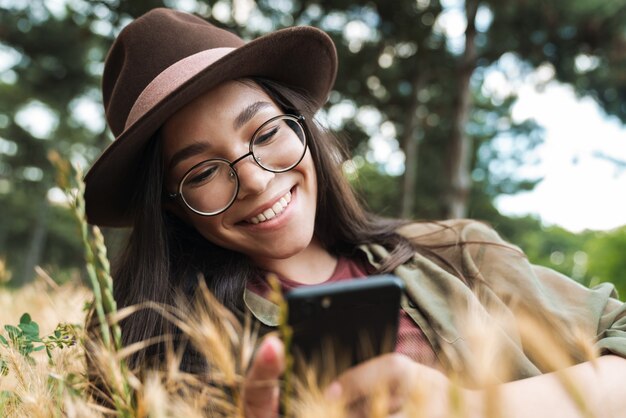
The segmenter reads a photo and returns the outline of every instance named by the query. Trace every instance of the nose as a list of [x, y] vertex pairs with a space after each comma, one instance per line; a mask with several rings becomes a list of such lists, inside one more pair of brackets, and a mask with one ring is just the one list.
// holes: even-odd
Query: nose
[[268, 185], [275, 175], [275, 173], [265, 170], [255, 162], [252, 155], [251, 155], [236, 164], [235, 169], [239, 178], [239, 191], [237, 199], [241, 200], [251, 195], [257, 195], [266, 190]]

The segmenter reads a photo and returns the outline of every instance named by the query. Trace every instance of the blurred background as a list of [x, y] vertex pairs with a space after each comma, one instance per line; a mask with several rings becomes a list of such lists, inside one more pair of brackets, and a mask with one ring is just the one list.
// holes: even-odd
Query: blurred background
[[[154, 7], [165, 6], [193, 12], [249, 40], [280, 27], [305, 24], [323, 28], [336, 41], [340, 62], [338, 78], [327, 106], [319, 113], [319, 121], [344, 136], [354, 154], [343, 169], [375, 213], [421, 219], [468, 217], [488, 221], [508, 240], [522, 247], [532, 261], [555, 269], [587, 285], [610, 280], [626, 295], [626, 23], [626, 0], [291, 0], [141, 0], [0, 0], [0, 287], [17, 288], [35, 279], [37, 265], [59, 283], [83, 278], [83, 252], [78, 229], [61, 190], [55, 184], [55, 172], [47, 157], [53, 149], [85, 170], [113, 139], [105, 126], [99, 87], [104, 58], [114, 36], [135, 17]], [[126, 231], [104, 230], [114, 257]]]

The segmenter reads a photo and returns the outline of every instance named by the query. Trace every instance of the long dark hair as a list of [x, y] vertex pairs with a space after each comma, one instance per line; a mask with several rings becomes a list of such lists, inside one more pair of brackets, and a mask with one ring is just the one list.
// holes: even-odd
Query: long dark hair
[[[199, 272], [218, 300], [236, 314], [244, 311], [242, 297], [247, 281], [259, 272], [245, 255], [224, 249], [209, 242], [192, 228], [163, 208], [164, 190], [163, 182], [164, 174], [161, 152], [161, 143], [158, 133], [143, 154], [138, 180], [142, 187], [135, 191], [133, 202], [134, 225], [126, 247], [115, 264], [114, 277], [114, 295], [119, 307], [131, 306], [149, 301], [172, 305], [177, 291], [192, 299], [197, 287]], [[315, 234], [328, 251], [335, 255], [354, 256], [358, 245], [377, 242], [392, 253], [383, 263], [382, 272], [390, 271], [410, 258], [414, 252], [413, 246], [395, 231], [406, 222], [377, 217], [367, 212], [342, 174], [341, 164], [349, 154], [335, 136], [318, 126], [314, 121], [315, 105], [306, 95], [273, 81], [259, 78], [240, 80], [262, 89], [286, 112], [304, 115], [307, 129], [311, 137], [308, 142], [318, 180], [317, 212], [315, 222]], [[177, 335], [177, 331], [156, 311], [144, 308], [121, 322], [123, 343], [127, 345], [160, 335]], [[155, 344], [132, 355], [128, 360], [132, 368], [157, 365], [164, 360], [166, 344]], [[194, 372], [197, 365], [184, 356], [180, 368]]]

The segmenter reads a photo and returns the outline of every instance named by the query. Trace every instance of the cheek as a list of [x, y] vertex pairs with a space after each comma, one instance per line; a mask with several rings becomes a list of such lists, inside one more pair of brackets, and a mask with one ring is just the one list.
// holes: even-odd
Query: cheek
[[224, 246], [224, 241], [222, 237], [223, 235], [220, 221], [222, 216], [218, 215], [217, 217], [209, 217], [199, 220], [195, 219], [192, 223], [193, 226], [198, 232], [201, 235], [206, 239], [216, 245]]
[[300, 167], [303, 174], [312, 182], [317, 186], [317, 178], [315, 166], [312, 157], [310, 149], [309, 149], [300, 163], [298, 167]]
[[308, 175], [308, 181], [310, 184], [310, 188], [314, 202], [315, 203], [317, 202], [318, 186], [316, 169], [309, 151], [306, 158], [306, 171]]

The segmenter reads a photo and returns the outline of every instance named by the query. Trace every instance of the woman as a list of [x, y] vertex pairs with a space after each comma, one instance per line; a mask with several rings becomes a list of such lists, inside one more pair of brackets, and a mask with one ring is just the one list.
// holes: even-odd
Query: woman
[[[132, 226], [132, 233], [114, 275], [115, 297], [121, 307], [149, 300], [172, 304], [175, 289], [193, 297], [199, 272], [218, 299], [235, 313], [250, 312], [269, 329], [276, 324], [277, 308], [265, 298], [269, 287], [264, 278], [269, 271], [278, 275], [284, 288], [366, 276], [378, 272], [395, 272], [405, 283], [407, 296], [403, 304], [397, 354], [383, 355], [345, 372], [328, 389], [328, 397], [359, 398], [383, 387], [390, 392], [389, 414], [397, 413], [412, 387], [425, 382], [442, 397], [424, 403], [431, 417], [446, 413], [449, 381], [441, 371], [454, 372], [469, 386], [480, 386], [476, 354], [466, 343], [468, 332], [456, 315], [474, 317], [496, 326], [502, 345], [497, 353], [511, 365], [507, 375], [497, 376], [503, 398], [525, 416], [540, 416], [559, 409], [559, 416], [577, 415], [577, 410], [549, 370], [526, 352], [513, 315], [525, 304], [562, 327], [578, 326], [603, 353], [626, 356], [626, 308], [611, 298], [611, 288], [585, 289], [551, 271], [531, 266], [517, 249], [503, 242], [492, 230], [478, 223], [462, 221], [439, 224], [417, 224], [377, 218], [363, 211], [340, 172], [343, 151], [332, 136], [321, 131], [313, 121], [314, 114], [325, 101], [336, 75], [336, 53], [330, 38], [315, 28], [299, 27], [278, 31], [246, 44], [235, 36], [191, 15], [157, 8], [134, 21], [122, 31], [109, 52], [105, 65], [103, 88], [107, 119], [116, 139], [92, 167], [86, 178], [86, 209], [90, 223], [107, 226]], [[261, 342], [247, 375], [244, 397], [248, 416], [275, 417], [278, 398], [277, 387], [257, 383], [277, 382], [285, 366], [282, 342], [270, 336]], [[582, 362], [571, 369], [575, 380], [589, 396], [590, 409], [600, 415], [626, 407], [626, 397], [619, 397], [618, 378], [626, 373], [626, 360], [615, 355], [606, 355], [593, 364]], [[125, 345], [165, 333], [176, 333], [158, 314], [144, 309], [121, 324]], [[131, 367], [157, 366], [163, 361], [164, 347], [156, 344], [130, 358]], [[200, 374], [207, 365], [191, 350], [186, 351], [181, 368]], [[480, 391], [466, 390], [467, 406], [480, 416]], [[564, 339], [564, 349], [580, 362], [584, 359], [575, 344]]]

